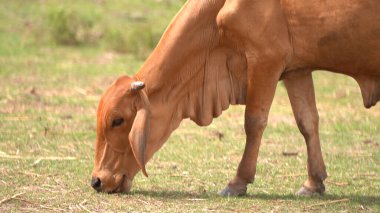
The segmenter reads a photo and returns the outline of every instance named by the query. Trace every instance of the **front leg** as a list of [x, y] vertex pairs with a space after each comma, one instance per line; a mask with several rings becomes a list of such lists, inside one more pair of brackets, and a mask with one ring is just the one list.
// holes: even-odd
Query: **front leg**
[[217, 24], [221, 28], [227, 37], [231, 35], [231, 41], [236, 41], [236, 46], [241, 46], [245, 51], [247, 59], [247, 81], [248, 86], [247, 91], [245, 118], [246, 144], [244, 153], [235, 177], [220, 194], [225, 196], [232, 195], [242, 195], [246, 193], [247, 185], [253, 181], [255, 176], [257, 159], [262, 135], [267, 123], [268, 116], [275, 92], [278, 81], [287, 63], [291, 58], [293, 49], [290, 42], [288, 25], [284, 16], [282, 5], [276, 0], [257, 1], [251, 0], [226, 0], [224, 5], [217, 17]]
[[245, 121], [246, 144], [243, 156], [238, 168], [235, 178], [230, 181], [226, 188], [221, 191], [219, 195], [226, 196], [237, 196], [246, 194], [248, 184], [253, 182], [256, 172], [256, 166], [262, 135], [266, 126], [269, 112], [274, 96], [277, 84], [282, 70], [281, 61], [271, 57], [253, 58], [248, 57], [248, 87], [246, 100]]

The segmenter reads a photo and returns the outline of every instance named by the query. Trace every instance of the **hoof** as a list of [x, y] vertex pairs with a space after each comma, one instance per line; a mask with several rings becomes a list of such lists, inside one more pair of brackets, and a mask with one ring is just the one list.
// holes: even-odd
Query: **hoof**
[[228, 196], [234, 197], [246, 195], [247, 188], [246, 186], [242, 187], [238, 187], [234, 188], [232, 186], [228, 185], [222, 190], [218, 193], [221, 196], [226, 197], [230, 197]]
[[303, 186], [296, 194], [298, 196], [320, 196], [324, 193], [323, 192], [313, 191]]

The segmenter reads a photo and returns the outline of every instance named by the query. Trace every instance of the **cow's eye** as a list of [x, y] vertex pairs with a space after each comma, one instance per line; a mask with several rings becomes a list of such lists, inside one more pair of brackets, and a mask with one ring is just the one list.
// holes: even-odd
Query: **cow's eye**
[[114, 119], [112, 123], [112, 127], [116, 127], [121, 125], [124, 121], [124, 119], [122, 118], [117, 118], [115, 119]]

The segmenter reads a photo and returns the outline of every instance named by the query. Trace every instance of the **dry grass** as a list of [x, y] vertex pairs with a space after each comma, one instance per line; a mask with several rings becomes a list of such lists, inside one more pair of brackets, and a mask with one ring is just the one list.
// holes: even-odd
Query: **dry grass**
[[[365, 212], [380, 212], [380, 186], [380, 113], [379, 105], [370, 110], [364, 110], [359, 89], [355, 82], [347, 77], [320, 71], [314, 74], [319, 112], [322, 147], [329, 175], [326, 182], [327, 192], [323, 197], [305, 198], [294, 196], [294, 192], [298, 189], [306, 178], [306, 149], [302, 138], [296, 127], [285, 89], [280, 82], [263, 140], [255, 183], [249, 186], [248, 196], [237, 198], [221, 198], [217, 194], [234, 174], [244, 148], [243, 107], [233, 106], [207, 128], [201, 128], [186, 120], [147, 166], [150, 178], [144, 178], [141, 174], [136, 177], [132, 193], [127, 195], [112, 195], [96, 193], [89, 185], [93, 162], [96, 110], [98, 99], [104, 89], [119, 75], [133, 73], [142, 63], [135, 56], [116, 53], [97, 46], [65, 47], [26, 40], [20, 28], [15, 29], [7, 25], [0, 25], [0, 40], [0, 73], [0, 212], [82, 212], [129, 211], [164, 212]], [[37, 8], [33, 3], [25, 5], [17, 1], [7, 2], [0, 11], [0, 22], [19, 26], [25, 19], [36, 17], [30, 8]], [[132, 5], [143, 10], [155, 10], [158, 3], [131, 1]], [[166, 19], [160, 19], [160, 26], [166, 26], [170, 15], [165, 14]], [[9, 13], [13, 8], [18, 8], [26, 15]], [[116, 15], [124, 8], [114, 6], [113, 10]], [[161, 1], [161, 4], [172, 4], [173, 14], [173, 1]]]

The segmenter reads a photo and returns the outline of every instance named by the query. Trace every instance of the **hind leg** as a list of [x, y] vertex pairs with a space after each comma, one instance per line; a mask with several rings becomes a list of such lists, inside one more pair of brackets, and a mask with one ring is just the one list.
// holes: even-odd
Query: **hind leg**
[[284, 81], [292, 107], [295, 118], [299, 129], [303, 136], [304, 136], [307, 147], [308, 161], [307, 160], [308, 178], [297, 194], [300, 195], [309, 195], [317, 193], [321, 194], [326, 190], [323, 182], [327, 175], [322, 155], [319, 136], [319, 118], [316, 106], [313, 82], [311, 72], [298, 76], [294, 76], [289, 79], [285, 79]]

